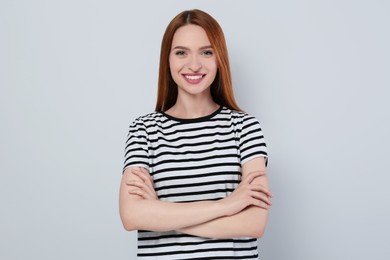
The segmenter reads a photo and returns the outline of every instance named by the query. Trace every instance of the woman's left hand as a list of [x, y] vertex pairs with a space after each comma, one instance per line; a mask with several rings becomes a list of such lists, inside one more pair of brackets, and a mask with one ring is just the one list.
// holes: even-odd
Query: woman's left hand
[[131, 170], [132, 173], [140, 178], [143, 181], [132, 180], [126, 181], [126, 185], [127, 185], [129, 189], [128, 192], [131, 194], [138, 195], [145, 199], [159, 200], [158, 199], [158, 198], [154, 188], [153, 178], [150, 176], [149, 171], [142, 167], [136, 167]]

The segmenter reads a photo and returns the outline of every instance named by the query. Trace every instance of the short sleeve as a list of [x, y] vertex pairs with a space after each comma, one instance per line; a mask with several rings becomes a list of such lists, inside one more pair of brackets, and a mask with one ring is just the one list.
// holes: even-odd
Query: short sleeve
[[125, 147], [125, 156], [123, 172], [128, 166], [141, 166], [149, 169], [148, 143], [148, 137], [147, 133], [146, 128], [142, 120], [137, 119], [130, 125]]
[[268, 157], [267, 148], [259, 121], [255, 118], [246, 114], [245, 114], [243, 118], [241, 131], [239, 141], [240, 156], [241, 160], [241, 165], [248, 161], [257, 157], [265, 157], [267, 165], [268, 161]]

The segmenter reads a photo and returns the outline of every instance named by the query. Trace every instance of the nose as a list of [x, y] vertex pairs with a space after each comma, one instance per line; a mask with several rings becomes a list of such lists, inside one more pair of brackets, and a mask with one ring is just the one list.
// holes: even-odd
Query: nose
[[188, 67], [191, 71], [196, 72], [200, 71], [201, 67], [202, 69], [202, 64], [199, 57], [196, 54], [191, 56], [189, 61], [188, 63]]

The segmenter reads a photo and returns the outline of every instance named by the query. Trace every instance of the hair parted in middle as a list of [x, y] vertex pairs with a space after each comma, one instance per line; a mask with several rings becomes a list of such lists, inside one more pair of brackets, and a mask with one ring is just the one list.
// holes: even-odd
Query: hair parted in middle
[[205, 30], [216, 57], [218, 71], [214, 80], [210, 87], [211, 94], [214, 101], [218, 104], [233, 110], [242, 111], [238, 106], [234, 97], [227, 48], [224, 35], [220, 26], [214, 18], [205, 12], [197, 9], [180, 12], [171, 22], [167, 27], [162, 40], [160, 56], [158, 87], [157, 101], [155, 111], [165, 111], [172, 107], [176, 102], [178, 94], [177, 86], [171, 75], [169, 64], [169, 56], [174, 35], [177, 29], [183, 26], [191, 24], [200, 26]]

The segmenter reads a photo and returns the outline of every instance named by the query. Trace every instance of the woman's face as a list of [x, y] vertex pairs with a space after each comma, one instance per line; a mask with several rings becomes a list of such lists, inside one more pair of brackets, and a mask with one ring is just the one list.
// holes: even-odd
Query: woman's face
[[178, 87], [179, 96], [185, 94], [194, 96], [210, 95], [210, 86], [214, 80], [217, 72], [217, 64], [215, 55], [205, 31], [202, 27], [190, 24], [177, 29], [174, 35], [169, 58], [169, 62], [171, 74]]

